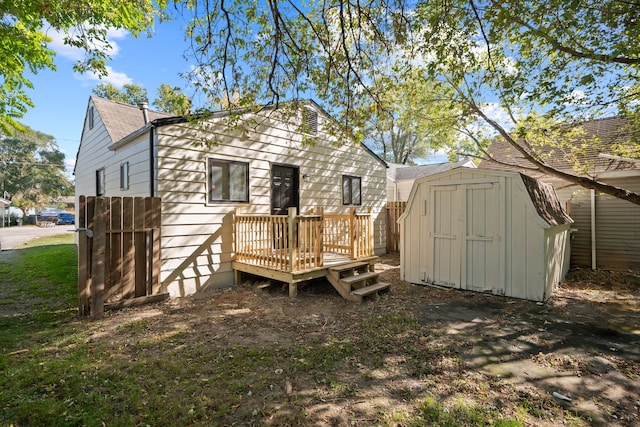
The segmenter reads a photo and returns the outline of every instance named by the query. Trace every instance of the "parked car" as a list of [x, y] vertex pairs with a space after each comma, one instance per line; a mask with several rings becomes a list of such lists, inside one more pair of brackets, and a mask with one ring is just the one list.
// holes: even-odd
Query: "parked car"
[[75, 224], [75, 215], [70, 213], [59, 213], [57, 217], [57, 224], [60, 225], [64, 225]]

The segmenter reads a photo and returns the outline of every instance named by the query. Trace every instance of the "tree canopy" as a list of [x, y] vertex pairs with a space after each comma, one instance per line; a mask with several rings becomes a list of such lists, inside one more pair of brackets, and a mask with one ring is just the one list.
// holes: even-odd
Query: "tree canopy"
[[126, 104], [137, 105], [140, 103], [148, 103], [148, 98], [147, 89], [135, 84], [124, 84], [121, 89], [111, 83], [99, 83], [92, 91], [93, 94], [99, 97]]
[[12, 201], [12, 205], [22, 208], [36, 207], [40, 208], [52, 202], [52, 200], [60, 196], [73, 194], [73, 188], [65, 173], [65, 156], [60, 150], [53, 136], [33, 130], [27, 126], [21, 125], [22, 131], [16, 131], [10, 136], [0, 136], [0, 184], [3, 194], [7, 193]]
[[47, 45], [51, 40], [47, 33], [52, 30], [65, 32], [65, 44], [78, 48], [85, 52], [85, 57], [74, 65], [74, 70], [81, 72], [91, 71], [102, 77], [107, 74], [107, 64], [110, 45], [107, 36], [107, 31], [113, 28], [126, 30], [136, 36], [151, 29], [157, 16], [166, 4], [165, 0], [90, 0], [79, 2], [72, 0], [59, 0], [55, 1], [0, 1], [0, 131], [8, 135], [15, 128], [20, 128], [19, 120], [33, 104], [25, 91], [34, 86], [25, 73], [28, 71], [35, 73], [44, 69], [55, 69], [55, 52]]
[[[158, 111], [169, 113], [178, 116], [188, 115], [190, 113], [191, 105], [189, 98], [181, 92], [180, 87], [175, 87], [165, 84], [161, 84], [157, 89], [156, 93], [157, 95], [152, 104]], [[125, 84], [121, 89], [110, 83], [101, 83], [92, 90], [93, 94], [102, 98], [127, 104], [136, 105], [140, 103], [149, 103], [148, 98], [147, 89], [135, 84]]]
[[[465, 137], [452, 145], [453, 151], [489, 159], [488, 144], [497, 134], [541, 171], [640, 204], [640, 195], [597, 182], [592, 177], [553, 169], [545, 157], [544, 146], [561, 144], [569, 159], [575, 126], [584, 120], [607, 115], [635, 115], [638, 109], [640, 48], [639, 6], [632, 2], [602, 1], [568, 2], [560, 0], [541, 2], [509, 0], [500, 2], [464, 0], [417, 2], [409, 0], [375, 0], [364, 3], [329, 0], [304, 4], [271, 0], [249, 3], [239, 0], [224, 2], [194, 0], [188, 33], [194, 43], [193, 56], [198, 65], [191, 76], [195, 86], [208, 96], [219, 100], [237, 93], [240, 107], [314, 95], [323, 107], [344, 126], [359, 136], [379, 110], [390, 110], [387, 91], [374, 83], [399, 75], [406, 76], [405, 88], [417, 77], [437, 82], [444, 87], [452, 114], [445, 118]], [[623, 145], [629, 153], [638, 141], [631, 139]]]

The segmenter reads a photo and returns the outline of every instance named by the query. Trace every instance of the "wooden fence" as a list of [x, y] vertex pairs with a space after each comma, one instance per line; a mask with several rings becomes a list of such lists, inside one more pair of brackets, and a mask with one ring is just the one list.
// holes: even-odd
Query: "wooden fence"
[[397, 221], [404, 212], [406, 207], [406, 202], [402, 201], [388, 201], [386, 208], [387, 240], [386, 238], [387, 249], [387, 253], [395, 252], [399, 252], [400, 238], [400, 225]]
[[79, 230], [78, 241], [78, 283], [79, 315], [90, 314], [91, 318], [101, 318], [105, 308], [113, 308], [160, 300], [169, 297], [165, 290], [161, 289], [160, 278], [160, 258], [161, 198], [125, 197], [90, 197], [80, 196], [77, 217]]

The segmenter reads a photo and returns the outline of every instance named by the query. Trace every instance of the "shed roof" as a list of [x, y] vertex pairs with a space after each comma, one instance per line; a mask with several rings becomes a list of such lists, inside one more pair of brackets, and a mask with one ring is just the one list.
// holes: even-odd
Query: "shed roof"
[[[590, 164], [589, 176], [597, 176], [603, 172], [622, 171], [637, 171], [640, 175], [640, 160], [618, 158], [618, 153], [615, 147], [617, 144], [628, 143], [631, 138], [638, 138], [640, 130], [630, 119], [618, 117], [612, 117], [583, 122], [580, 126], [584, 133], [577, 138], [575, 143], [584, 145], [582, 152], [578, 156], [574, 151], [564, 152], [560, 149], [555, 149], [553, 154], [546, 161], [552, 167], [566, 172], [575, 173], [574, 166], [576, 160], [582, 164]], [[480, 164], [480, 168], [499, 170], [517, 170], [538, 178], [545, 176], [542, 172], [530, 169], [535, 166], [527, 160], [513, 147], [502, 138], [498, 137], [492, 141], [488, 151], [496, 160], [515, 165], [511, 166], [484, 160]], [[544, 152], [551, 154], [552, 147], [541, 147]]]
[[523, 182], [533, 204], [539, 216], [545, 220], [550, 225], [555, 226], [565, 224], [569, 224], [574, 222], [566, 213], [563, 209], [561, 204], [553, 187], [549, 184], [542, 182], [524, 174], [520, 173]]

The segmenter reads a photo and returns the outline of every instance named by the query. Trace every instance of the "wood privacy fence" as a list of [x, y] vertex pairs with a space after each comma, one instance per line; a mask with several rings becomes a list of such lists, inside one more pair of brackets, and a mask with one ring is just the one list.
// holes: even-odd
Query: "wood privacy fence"
[[388, 253], [393, 252], [399, 252], [400, 238], [400, 225], [397, 221], [404, 212], [406, 207], [406, 201], [388, 201], [386, 208], [386, 215], [387, 237], [386, 241]]
[[161, 199], [150, 197], [90, 197], [80, 196], [77, 215], [79, 228], [78, 243], [78, 283], [79, 315], [90, 314], [91, 318], [100, 318], [106, 306], [110, 308], [126, 306], [163, 299], [168, 296], [160, 283], [160, 257]]

